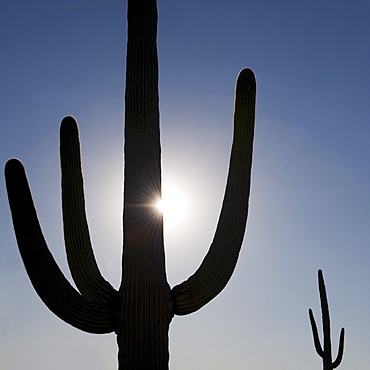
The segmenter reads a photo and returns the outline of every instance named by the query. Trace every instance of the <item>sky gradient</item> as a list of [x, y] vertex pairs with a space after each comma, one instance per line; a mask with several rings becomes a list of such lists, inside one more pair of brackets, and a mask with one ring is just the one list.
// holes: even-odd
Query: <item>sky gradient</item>
[[[212, 240], [220, 209], [226, 180], [231, 141], [234, 86], [238, 71], [247, 66], [255, 72], [258, 86], [255, 141], [249, 216], [246, 235], [234, 275], [222, 293], [198, 312], [185, 317], [175, 317], [170, 328], [170, 370], [209, 370], [244, 369], [309, 370], [322, 368], [321, 361], [314, 350], [307, 309], [313, 308], [321, 334], [320, 309], [317, 285], [317, 269], [323, 269], [331, 312], [333, 352], [336, 357], [340, 327], [346, 327], [345, 350], [341, 370], [368, 369], [370, 333], [370, 125], [369, 28], [370, 2], [366, 0], [345, 1], [191, 0], [184, 2], [159, 0], [158, 46], [160, 69], [160, 98], [163, 181], [179, 189], [189, 202], [182, 223], [165, 228], [166, 261], [169, 284], [174, 286], [190, 276], [200, 264]], [[123, 135], [126, 35], [126, 1], [36, 1], [13, 0], [0, 4], [0, 39], [2, 47], [0, 86], [0, 155], [2, 164], [12, 157], [20, 158], [25, 165], [41, 224], [49, 247], [66, 276], [70, 278], [64, 251], [61, 216], [58, 130], [61, 118], [71, 114], [79, 121], [88, 218], [95, 254], [104, 277], [118, 288], [121, 272]], [[32, 288], [17, 249], [3, 180], [0, 196], [1, 245], [0, 272], [0, 368], [4, 370], [43, 369], [96, 370], [117, 368], [115, 335], [94, 335], [81, 332], [61, 321], [48, 310]]]

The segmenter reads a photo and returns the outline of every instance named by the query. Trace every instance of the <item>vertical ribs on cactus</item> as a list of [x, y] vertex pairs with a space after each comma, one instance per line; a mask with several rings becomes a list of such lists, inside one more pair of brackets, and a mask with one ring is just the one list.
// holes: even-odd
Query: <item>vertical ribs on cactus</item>
[[159, 122], [158, 68], [157, 49], [157, 5], [155, 0], [128, 0], [128, 30], [125, 105], [124, 186], [122, 276], [118, 291], [100, 274], [93, 252], [85, 210], [84, 188], [81, 163], [79, 133], [76, 120], [68, 115], [62, 120], [60, 128], [60, 149], [63, 225], [66, 252], [69, 268], [77, 289], [72, 286], [62, 273], [49, 250], [42, 233], [23, 164], [17, 159], [10, 159], [5, 166], [6, 183], [17, 243], [27, 272], [35, 290], [47, 307], [56, 315], [70, 325], [89, 333], [106, 333], [115, 332], [117, 336], [119, 369], [168, 369], [168, 329], [174, 315], [185, 315], [197, 311], [222, 291], [233, 273], [242, 243], [247, 221], [250, 186], [255, 115], [256, 83], [253, 72], [249, 69], [242, 70], [238, 75], [235, 92], [233, 139], [228, 176], [222, 208], [214, 238], [204, 259], [197, 271], [187, 280], [171, 289], [166, 278], [163, 236], [163, 220], [153, 208], [145, 206], [161, 193], [161, 156]]
[[318, 270], [318, 283], [322, 314], [323, 334], [323, 348], [320, 342], [317, 327], [313, 313], [313, 311], [309, 308], [309, 317], [313, 335], [314, 344], [317, 354], [322, 358], [323, 364], [323, 370], [332, 370], [338, 367], [342, 361], [344, 349], [344, 343], [345, 329], [343, 328], [341, 329], [339, 342], [338, 353], [336, 358], [334, 362], [332, 360], [331, 338], [330, 319], [329, 312], [329, 308], [324, 281], [322, 270]]

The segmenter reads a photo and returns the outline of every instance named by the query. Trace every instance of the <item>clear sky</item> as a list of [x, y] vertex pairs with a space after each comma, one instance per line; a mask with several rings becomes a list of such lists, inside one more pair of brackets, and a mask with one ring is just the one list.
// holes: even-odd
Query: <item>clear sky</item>
[[[180, 1], [159, 0], [160, 103], [163, 159], [163, 179], [183, 193], [189, 204], [181, 222], [165, 229], [168, 278], [171, 286], [180, 283], [195, 271], [209, 247], [217, 221], [224, 190], [231, 144], [234, 83], [239, 70], [247, 66], [255, 71], [258, 84], [257, 114], [252, 186], [248, 226], [237, 268], [225, 290], [205, 307], [190, 316], [174, 318], [170, 331], [171, 370], [201, 370], [250, 369], [304, 370], [321, 369], [321, 362], [314, 350], [307, 312], [310, 307], [314, 310], [321, 331], [319, 298], [317, 288], [317, 269], [323, 269], [328, 293], [332, 323], [333, 352], [335, 357], [340, 327], [346, 327], [345, 355], [340, 370], [369, 369], [370, 313], [370, 127], [369, 28], [370, 2], [366, 0], [280, 0], [194, 0]], [[11, 157], [19, 157], [25, 164], [43, 230], [53, 254], [68, 278], [62, 234], [58, 137], [59, 122], [66, 115], [74, 115], [80, 124], [88, 218], [96, 256], [103, 274], [116, 288], [120, 281], [123, 143], [126, 24], [126, 1], [67, 0], [41, 1], [12, 0], [0, 2], [0, 118], [0, 153], [2, 165]], [[32, 288], [19, 255], [15, 240], [3, 181], [0, 199], [1, 256], [0, 261], [0, 369], [5, 370], [86, 370], [117, 369], [115, 335], [98, 336], [81, 332], [66, 324], [49, 312]]]

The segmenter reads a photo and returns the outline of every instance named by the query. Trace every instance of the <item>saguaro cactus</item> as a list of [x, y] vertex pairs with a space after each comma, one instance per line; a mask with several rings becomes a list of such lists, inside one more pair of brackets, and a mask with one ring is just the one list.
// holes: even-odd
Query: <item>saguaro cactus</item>
[[17, 243], [28, 274], [35, 289], [48, 308], [64, 321], [79, 329], [93, 333], [108, 333], [113, 331], [117, 334], [119, 369], [168, 369], [168, 329], [173, 316], [189, 314], [199, 309], [217, 295], [226, 285], [234, 270], [243, 238], [247, 219], [254, 129], [256, 83], [253, 73], [250, 69], [242, 70], [238, 76], [235, 95], [234, 132], [229, 171], [223, 204], [214, 239], [205, 258], [196, 272], [187, 280], [171, 289], [166, 278], [162, 218], [151, 205], [154, 199], [161, 195], [161, 160], [158, 97], [158, 66], [156, 41], [157, 25], [157, 8], [155, 0], [128, 0], [128, 30], [125, 111], [125, 144], [124, 193], [122, 279], [118, 292], [101, 275], [95, 260], [86, 219], [78, 128], [74, 118], [66, 117], [62, 120], [60, 131], [60, 147], [62, 182], [62, 204], [65, 245], [69, 267], [78, 290], [72, 287], [57, 265], [46, 244], [39, 223], [24, 169], [20, 161], [15, 159], [9, 160], [5, 166], [6, 183]]
[[330, 326], [330, 322], [329, 309], [325, 286], [323, 277], [322, 270], [318, 270], [318, 278], [319, 292], [321, 304], [322, 313], [323, 333], [323, 341], [324, 347], [321, 346], [317, 328], [313, 313], [311, 309], [309, 309], [309, 316], [313, 335], [314, 343], [316, 351], [323, 361], [323, 370], [332, 370], [338, 367], [342, 360], [344, 348], [344, 340], [345, 330], [343, 327], [341, 330], [339, 343], [338, 354], [334, 362], [332, 362], [331, 335]]

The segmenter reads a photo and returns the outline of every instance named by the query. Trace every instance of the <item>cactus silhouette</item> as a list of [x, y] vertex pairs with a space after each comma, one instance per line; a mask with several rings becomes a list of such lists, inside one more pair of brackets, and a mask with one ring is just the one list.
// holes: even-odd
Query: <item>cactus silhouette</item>
[[321, 306], [322, 313], [323, 333], [323, 339], [324, 347], [321, 346], [317, 328], [312, 309], [309, 309], [309, 316], [313, 335], [314, 343], [316, 351], [323, 361], [323, 370], [331, 370], [337, 368], [340, 364], [342, 360], [343, 356], [344, 348], [344, 342], [345, 328], [341, 328], [338, 352], [337, 357], [333, 363], [332, 361], [331, 338], [329, 308], [328, 303], [322, 270], [318, 270], [318, 279], [319, 291]]
[[200, 267], [189, 279], [171, 289], [166, 278], [163, 236], [163, 219], [153, 207], [153, 200], [161, 195], [161, 155], [159, 126], [157, 36], [157, 5], [155, 0], [128, 0], [127, 18], [128, 26], [125, 104], [125, 116], [123, 234], [122, 277], [118, 291], [101, 276], [93, 253], [85, 211], [85, 206], [78, 126], [73, 116], [62, 119], [60, 130], [60, 149], [62, 184], [62, 202], [64, 237], [68, 263], [77, 291], [66, 279], [56, 263], [44, 240], [24, 168], [18, 159], [10, 159], [5, 166], [6, 183], [17, 243], [27, 272], [35, 290], [50, 310], [67, 323], [81, 330], [92, 333], [106, 333], [115, 332], [117, 336], [119, 369], [168, 369], [169, 354], [168, 347], [168, 332], [170, 323], [174, 315], [187, 315], [199, 309], [221, 292], [230, 278], [235, 267], [245, 231], [248, 209], [254, 127], [256, 83], [252, 70], [245, 69], [240, 72], [236, 83], [233, 138], [228, 176], [224, 199], [214, 239]]

